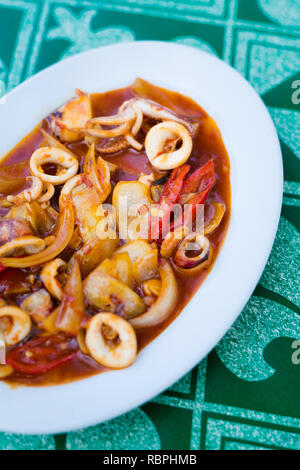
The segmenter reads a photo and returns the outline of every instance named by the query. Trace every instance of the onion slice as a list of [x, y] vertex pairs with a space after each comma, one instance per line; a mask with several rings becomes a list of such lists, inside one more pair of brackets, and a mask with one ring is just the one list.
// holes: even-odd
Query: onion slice
[[226, 210], [226, 206], [225, 205], [221, 203], [213, 202], [212, 204], [214, 208], [214, 215], [207, 225], [204, 228], [204, 234], [207, 235], [209, 234], [218, 228], [221, 223], [224, 216]]
[[85, 307], [79, 263], [77, 259], [75, 258], [70, 275], [64, 289], [61, 302], [56, 320], [56, 325], [60, 331], [61, 330], [72, 335], [77, 335], [80, 329], [81, 323], [85, 315]]
[[159, 324], [168, 318], [168, 317], [172, 312], [176, 305], [178, 297], [178, 286], [170, 264], [166, 261], [161, 267], [159, 271], [162, 284], [160, 294], [156, 301], [147, 312], [135, 318], [130, 320], [131, 325], [136, 329], [151, 327]]
[[39, 253], [25, 257], [13, 258], [0, 258], [0, 263], [5, 266], [16, 268], [25, 268], [45, 263], [58, 256], [67, 246], [72, 238], [74, 227], [74, 214], [72, 205], [70, 201], [64, 198], [62, 204], [62, 208], [58, 217], [56, 237], [54, 243]]

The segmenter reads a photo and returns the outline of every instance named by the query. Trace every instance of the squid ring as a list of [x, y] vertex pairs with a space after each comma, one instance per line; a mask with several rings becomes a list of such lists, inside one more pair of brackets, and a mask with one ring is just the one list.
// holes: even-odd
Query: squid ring
[[119, 113], [124, 113], [124, 110], [129, 111], [131, 112], [135, 121], [134, 125], [132, 127], [131, 132], [133, 136], [136, 136], [140, 129], [141, 129], [143, 122], [143, 113], [139, 106], [137, 106], [137, 102], [134, 98], [133, 100], [125, 101], [119, 109]]
[[11, 346], [16, 344], [24, 339], [29, 333], [31, 329], [31, 320], [29, 315], [19, 308], [14, 306], [6, 306], [0, 308], [0, 318], [8, 318], [12, 322], [6, 327], [5, 327], [3, 332], [6, 345]]
[[65, 183], [61, 191], [60, 196], [66, 196], [70, 195], [73, 189], [81, 183], [82, 174], [73, 177]]
[[169, 232], [165, 237], [161, 245], [161, 256], [168, 258], [171, 257], [176, 248], [180, 242], [189, 232], [189, 228], [185, 226], [180, 226], [172, 232]]
[[25, 235], [25, 236], [14, 239], [4, 244], [0, 248], [0, 256], [8, 256], [12, 255], [15, 250], [22, 249], [27, 253], [38, 253], [45, 249], [46, 245], [45, 241], [38, 237], [30, 235]]
[[41, 196], [43, 188], [43, 184], [40, 178], [36, 176], [30, 176], [26, 178], [27, 181], [31, 181], [31, 187], [27, 189], [23, 190], [23, 191], [16, 195], [11, 195], [7, 196], [7, 201], [17, 205], [20, 205], [26, 202], [30, 202], [37, 199]]
[[90, 119], [87, 123], [87, 128], [91, 124], [97, 124], [101, 126], [104, 125], [120, 125], [126, 123], [135, 119], [136, 115], [135, 110], [129, 107], [125, 109], [120, 108], [120, 113], [112, 116], [108, 116], [98, 117]]
[[128, 147], [129, 146], [129, 142], [123, 137], [122, 137], [110, 144], [105, 144], [101, 146], [100, 145], [96, 146], [97, 151], [101, 153], [107, 154], [114, 153], [118, 152]]
[[86, 134], [87, 134], [91, 136], [103, 138], [108, 138], [120, 136], [125, 134], [129, 131], [130, 127], [130, 126], [129, 122], [124, 122], [124, 123], [112, 129], [107, 129], [97, 128], [87, 127], [82, 131]]
[[139, 151], [141, 151], [143, 147], [143, 145], [135, 139], [131, 133], [127, 133], [125, 136], [126, 140], [128, 143], [130, 145], [135, 149]]
[[46, 182], [48, 183], [44, 183], [44, 188], [46, 189], [45, 193], [44, 193], [39, 197], [37, 202], [41, 204], [46, 202], [50, 201], [54, 194], [55, 190], [54, 185], [50, 183]]
[[[137, 352], [137, 341], [135, 332], [131, 324], [117, 315], [110, 313], [99, 313], [92, 318], [87, 328], [85, 341], [91, 355], [96, 361], [104, 366], [118, 369], [126, 367], [130, 365], [134, 362]], [[105, 334], [105, 328], [108, 328], [110, 332], [114, 333], [119, 342], [113, 344], [113, 337], [107, 337]], [[108, 340], [112, 340], [110, 345]]]
[[56, 258], [45, 265], [42, 270], [40, 276], [42, 281], [46, 288], [50, 293], [51, 295], [61, 301], [63, 293], [61, 286], [59, 282], [56, 278], [59, 268], [67, 265], [61, 258]]
[[84, 328], [80, 328], [79, 332], [78, 333], [76, 338], [79, 346], [83, 354], [89, 355], [89, 351], [86, 345], [85, 339], [86, 331]]
[[182, 118], [175, 112], [149, 99], [138, 98], [134, 98], [122, 104], [120, 110], [126, 107], [140, 110], [144, 116], [146, 116], [156, 120], [169, 121], [174, 121], [183, 124], [189, 130], [192, 135], [194, 131], [194, 127], [192, 123]]
[[188, 128], [191, 133], [193, 132], [193, 128], [192, 124], [185, 120], [180, 118], [176, 113], [155, 102], [151, 100], [143, 99], [138, 99], [134, 101], [135, 106], [139, 108], [142, 111], [143, 115], [147, 116], [154, 119], [158, 119], [164, 121], [175, 121], [182, 124]]
[[135, 123], [132, 128], [131, 131], [132, 135], [135, 136], [137, 135], [142, 126], [143, 122], [143, 113], [141, 109], [134, 103], [132, 105], [133, 110], [135, 111], [136, 117]]
[[[103, 138], [109, 138], [122, 136], [126, 137], [130, 129], [132, 121], [136, 118], [136, 111], [132, 107], [124, 108], [124, 106], [121, 106], [118, 114], [111, 116], [97, 117], [89, 120], [86, 124], [85, 129], [82, 130], [86, 135]], [[103, 125], [113, 125], [118, 126], [112, 129], [102, 129]], [[99, 128], [93, 128], [94, 125], [99, 126]], [[138, 144], [135, 145], [138, 146]]]
[[[178, 267], [183, 268], [192, 268], [206, 262], [209, 258], [211, 250], [211, 245], [209, 240], [201, 233], [190, 233], [184, 238], [178, 247], [175, 253], [174, 258], [174, 262]], [[190, 250], [199, 250], [199, 255], [191, 257], [187, 256], [188, 246], [190, 243]]]
[[135, 122], [132, 127], [130, 132], [129, 132], [125, 134], [125, 138], [129, 145], [138, 151], [142, 151], [143, 145], [135, 139], [135, 137], [138, 133], [142, 126], [143, 122], [143, 113], [141, 109], [137, 106], [135, 101], [134, 100], [132, 101], [128, 101], [124, 103], [123, 104], [119, 109], [119, 112], [124, 112], [124, 108], [125, 110], [129, 110], [132, 112], [135, 119]]
[[[51, 183], [54, 185], [59, 185], [64, 183], [74, 176], [78, 171], [79, 164], [77, 159], [65, 151], [61, 149], [53, 147], [43, 147], [36, 150], [32, 155], [30, 161], [30, 167], [32, 174], [39, 177], [43, 182], [47, 183]], [[42, 166], [47, 163], [51, 163], [63, 167], [63, 170], [56, 175], [49, 175], [43, 172]]]
[[[151, 128], [146, 137], [145, 144], [146, 153], [151, 164], [155, 167], [161, 170], [168, 170], [176, 168], [186, 162], [190, 156], [192, 149], [192, 138], [186, 127], [176, 122], [171, 121], [167, 121], [156, 125]], [[177, 138], [181, 139], [182, 143], [181, 147], [177, 150], [169, 152], [164, 152], [165, 145], [169, 143], [170, 140], [176, 140]]]

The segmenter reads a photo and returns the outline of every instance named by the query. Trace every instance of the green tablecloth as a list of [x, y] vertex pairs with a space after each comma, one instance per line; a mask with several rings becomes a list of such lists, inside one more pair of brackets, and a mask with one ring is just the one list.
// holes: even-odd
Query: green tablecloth
[[211, 52], [233, 65], [255, 87], [268, 107], [277, 127], [283, 152], [285, 172], [284, 201], [279, 228], [273, 251], [261, 280], [247, 306], [233, 327], [209, 357], [170, 389], [147, 404], [111, 422], [87, 429], [58, 436], [27, 436], [0, 434], [0, 449], [232, 449], [300, 449], [300, 342], [299, 251], [300, 174], [299, 169], [300, 147], [300, 0], [77, 0], [0, 0], [0, 78], [9, 90], [41, 69], [70, 55], [87, 49], [120, 41], [153, 39], [179, 42]]

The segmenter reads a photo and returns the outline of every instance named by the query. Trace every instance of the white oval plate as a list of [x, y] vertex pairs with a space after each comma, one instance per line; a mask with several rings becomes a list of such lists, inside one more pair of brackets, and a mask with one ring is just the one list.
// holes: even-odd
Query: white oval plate
[[215, 119], [220, 128], [230, 157], [232, 193], [232, 217], [225, 243], [211, 272], [195, 296], [177, 319], [154, 341], [140, 353], [134, 365], [126, 370], [110, 372], [65, 385], [39, 388], [29, 387], [10, 388], [0, 383], [0, 430], [21, 433], [58, 433], [96, 424], [115, 417], [151, 399], [179, 379], [208, 354], [226, 332], [242, 310], [260, 278], [272, 247], [278, 224], [282, 199], [283, 175], [281, 153], [276, 131], [267, 109], [255, 91], [236, 71], [215, 57], [196, 49], [164, 42], [135, 42], [99, 48], [70, 58], [43, 71], [24, 83], [7, 95], [5, 105], [0, 106], [0, 124], [1, 130], [0, 151], [1, 156], [17, 144], [43, 117], [71, 97], [76, 87], [89, 92], [101, 92], [130, 85], [136, 77], [141, 77], [163, 87], [180, 92], [193, 98]]

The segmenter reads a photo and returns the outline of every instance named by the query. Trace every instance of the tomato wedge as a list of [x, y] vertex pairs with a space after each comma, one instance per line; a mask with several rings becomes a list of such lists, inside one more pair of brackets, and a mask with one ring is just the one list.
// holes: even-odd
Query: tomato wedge
[[168, 218], [173, 206], [178, 200], [183, 186], [183, 182], [185, 177], [190, 169], [189, 165], [185, 164], [173, 170], [169, 179], [163, 190], [158, 203], [160, 215], [157, 217], [151, 217], [151, 238], [155, 240], [159, 238], [162, 234], [164, 227], [164, 223]]
[[6, 360], [8, 364], [14, 368], [18, 372], [29, 375], [43, 374], [73, 359], [78, 354], [78, 344], [76, 338], [73, 337], [62, 332], [60, 332], [50, 336], [39, 336], [8, 352]]

